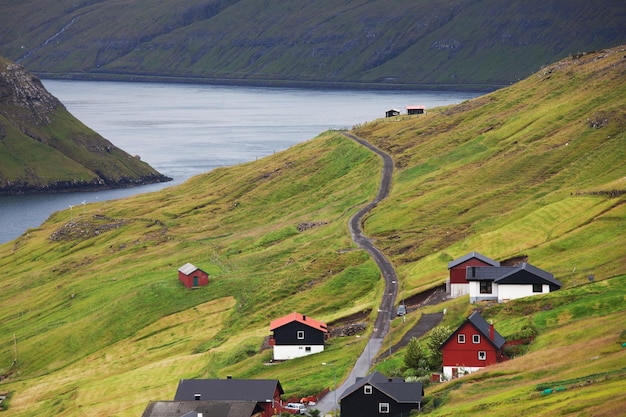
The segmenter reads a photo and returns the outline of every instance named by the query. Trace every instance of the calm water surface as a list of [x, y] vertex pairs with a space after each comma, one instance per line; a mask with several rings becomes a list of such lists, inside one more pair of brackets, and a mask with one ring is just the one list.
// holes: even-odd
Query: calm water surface
[[154, 191], [183, 182], [192, 176], [223, 166], [229, 166], [258, 159], [312, 138], [329, 129], [343, 129], [384, 116], [386, 110], [394, 108], [404, 111], [406, 105], [424, 105], [429, 108], [460, 102], [479, 95], [469, 92], [314, 90], [146, 83], [98, 82], [44, 80], [45, 87], [62, 102], [74, 116], [131, 155], [138, 155], [161, 173], [173, 178], [173, 182], [120, 190], [50, 195], [0, 197], [0, 243], [7, 242], [21, 235], [26, 229], [39, 226], [51, 213], [60, 210], [68, 210], [81, 215], [82, 203], [111, 200], [135, 194]]

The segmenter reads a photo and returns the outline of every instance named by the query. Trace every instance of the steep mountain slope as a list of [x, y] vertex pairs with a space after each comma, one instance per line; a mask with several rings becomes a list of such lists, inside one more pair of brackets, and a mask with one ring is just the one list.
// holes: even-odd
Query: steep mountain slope
[[39, 80], [20, 66], [0, 57], [0, 194], [61, 191], [120, 187], [165, 181], [169, 180], [136, 157], [132, 157], [76, 120], [54, 96], [47, 92]]
[[[46, 223], [0, 248], [0, 372], [0, 390], [10, 393], [8, 415], [139, 415], [150, 399], [170, 399], [180, 378], [208, 377], [279, 378], [289, 397], [314, 394], [331, 385], [335, 371], [339, 382], [365, 347], [365, 337], [333, 337], [322, 354], [269, 366], [270, 351], [260, 350], [272, 319], [296, 310], [331, 324], [358, 314], [369, 332], [384, 288], [374, 262], [351, 242], [346, 222], [356, 210], [375, 196], [382, 161], [338, 132], [327, 132], [312, 140], [256, 162], [211, 171], [174, 188], [105, 204], [90, 204], [72, 223], [67, 212], [54, 213]], [[449, 259], [476, 250], [499, 260], [526, 255], [531, 263], [553, 273], [565, 286], [557, 292], [497, 305], [478, 306], [504, 337], [514, 337], [527, 325], [538, 333], [527, 354], [463, 380], [427, 388], [427, 409], [436, 415], [543, 415], [547, 413], [613, 415], [624, 406], [624, 329], [626, 286], [626, 187], [625, 144], [626, 50], [625, 46], [555, 63], [516, 85], [455, 106], [429, 110], [427, 115], [377, 120], [352, 130], [392, 154], [397, 167], [391, 193], [364, 221], [365, 232], [390, 256], [398, 269], [403, 298], [444, 283]], [[210, 273], [210, 285], [191, 292], [178, 283], [176, 269], [188, 261]], [[446, 325], [459, 324], [472, 309], [466, 298], [444, 302]], [[393, 322], [389, 347], [417, 320], [419, 312]], [[397, 352], [377, 366], [387, 373], [401, 373], [402, 352]], [[542, 397], [540, 389], [547, 385], [567, 388], [564, 395]]]
[[577, 0], [564, 4], [558, 1], [438, 0], [352, 0], [348, 1], [320, 0], [315, 2], [274, 0], [167, 0], [156, 2], [148, 0], [119, 1], [27, 0], [3, 2], [0, 7], [0, 53], [45, 76], [64, 76], [98, 78], [154, 79], [271, 84], [329, 85], [408, 86], [432, 85], [462, 88], [491, 88], [495, 85], [507, 85], [527, 76], [542, 66], [571, 54], [613, 46], [626, 42], [626, 4], [612, 0], [596, 2]]

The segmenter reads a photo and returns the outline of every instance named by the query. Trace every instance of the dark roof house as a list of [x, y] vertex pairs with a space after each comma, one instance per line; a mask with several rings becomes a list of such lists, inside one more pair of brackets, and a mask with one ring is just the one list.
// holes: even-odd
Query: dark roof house
[[192, 401], [153, 401], [149, 403], [141, 417], [196, 417], [200, 415], [204, 417], [262, 417], [263, 410], [256, 401], [199, 401], [194, 400]]
[[371, 417], [381, 415], [392, 417], [408, 417], [412, 410], [420, 410], [424, 393], [422, 382], [405, 382], [403, 378], [389, 378], [377, 371], [363, 378], [357, 378], [356, 382], [345, 390], [340, 398], [341, 417], [357, 417], [366, 416]]
[[280, 400], [280, 397], [284, 392], [280, 383], [278, 380], [235, 379], [230, 377], [225, 379], [181, 379], [178, 386], [174, 399], [176, 401], [248, 401], [265, 402], [273, 399]]
[[443, 361], [443, 373], [445, 379], [452, 379], [467, 373], [471, 373], [490, 365], [507, 360], [503, 354], [502, 349], [506, 341], [495, 329], [493, 325], [486, 322], [480, 314], [475, 310], [465, 321], [441, 346]]
[[551, 292], [560, 289], [562, 285], [560, 281], [556, 280], [552, 274], [528, 263], [523, 263], [516, 266], [508, 267], [489, 267], [469, 266], [466, 270], [466, 279], [469, 284], [470, 303], [482, 301], [495, 300], [502, 302], [528, 296]]

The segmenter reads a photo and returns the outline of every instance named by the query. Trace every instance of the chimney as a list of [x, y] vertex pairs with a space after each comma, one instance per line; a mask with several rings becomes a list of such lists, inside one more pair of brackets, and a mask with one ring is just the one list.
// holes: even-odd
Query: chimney
[[493, 321], [491, 321], [489, 327], [489, 336], [492, 341], [494, 341], [495, 336], [495, 332], [494, 328]]
[[194, 393], [194, 398], [197, 402], [198, 401], [201, 399], [201, 395], [200, 393], [196, 393], [195, 395]]

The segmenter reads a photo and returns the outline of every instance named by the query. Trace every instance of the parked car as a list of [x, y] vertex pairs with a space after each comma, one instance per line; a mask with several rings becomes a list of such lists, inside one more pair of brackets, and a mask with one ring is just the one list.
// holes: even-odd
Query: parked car
[[306, 408], [303, 404], [299, 403], [289, 403], [285, 406], [285, 410], [291, 413], [296, 414], [304, 415], [306, 412]]
[[400, 316], [405, 315], [407, 313], [406, 306], [404, 304], [400, 304], [398, 307], [397, 311], [397, 315]]

